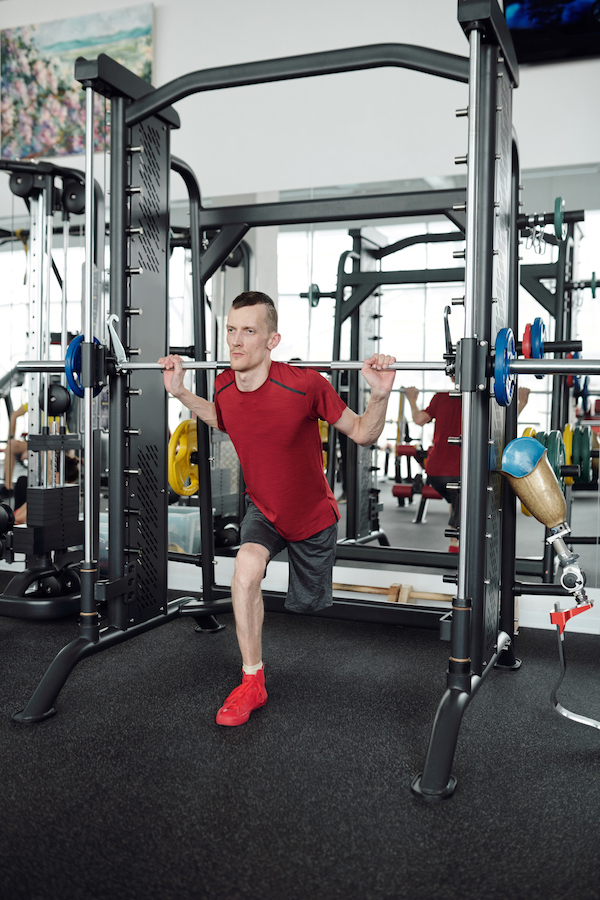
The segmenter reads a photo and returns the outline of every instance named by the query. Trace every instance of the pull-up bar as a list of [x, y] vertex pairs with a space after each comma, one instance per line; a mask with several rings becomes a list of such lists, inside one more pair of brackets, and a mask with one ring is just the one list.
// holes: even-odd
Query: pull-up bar
[[179, 77], [132, 103], [126, 111], [126, 126], [131, 127], [191, 94], [219, 89], [389, 66], [402, 67], [466, 83], [469, 76], [469, 60], [464, 57], [414, 45], [391, 43], [384, 43], [260, 61], [200, 70]]

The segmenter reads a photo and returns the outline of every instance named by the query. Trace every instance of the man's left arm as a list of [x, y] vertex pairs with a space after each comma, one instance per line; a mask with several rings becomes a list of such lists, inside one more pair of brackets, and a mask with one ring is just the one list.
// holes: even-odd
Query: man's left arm
[[349, 408], [345, 409], [340, 419], [333, 424], [335, 428], [361, 446], [369, 446], [376, 443], [384, 428], [388, 402], [395, 378], [395, 370], [390, 370], [389, 366], [396, 361], [391, 355], [376, 354], [364, 362], [361, 373], [371, 388], [371, 395], [364, 413], [360, 416]]

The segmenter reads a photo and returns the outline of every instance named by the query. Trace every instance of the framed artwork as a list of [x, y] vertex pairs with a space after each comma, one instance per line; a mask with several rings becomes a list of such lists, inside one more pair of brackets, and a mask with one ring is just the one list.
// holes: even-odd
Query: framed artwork
[[[0, 88], [1, 119], [0, 150], [3, 159], [31, 159], [84, 153], [85, 115], [84, 91], [74, 77], [74, 66], [77, 56], [95, 60], [101, 52], [107, 54], [145, 80], [152, 82], [152, 3], [35, 25], [7, 29], [0, 32], [1, 73]], [[103, 97], [96, 96], [95, 125], [95, 150], [103, 150], [109, 127], [109, 105]]]

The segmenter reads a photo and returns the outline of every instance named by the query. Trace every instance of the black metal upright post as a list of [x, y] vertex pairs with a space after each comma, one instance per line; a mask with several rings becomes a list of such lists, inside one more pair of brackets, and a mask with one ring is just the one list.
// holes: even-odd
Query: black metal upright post
[[[346, 458], [345, 462], [346, 472], [347, 514], [346, 523], [346, 540], [356, 540], [359, 536], [359, 520], [358, 471], [359, 447], [352, 441], [346, 441]], [[352, 313], [350, 317], [350, 359], [359, 359], [360, 345], [360, 315], [358, 307]], [[350, 408], [360, 413], [359, 404], [359, 373], [351, 370], [348, 374], [348, 395], [346, 401]], [[359, 231], [352, 231], [353, 242], [352, 271], [358, 273], [361, 269], [361, 261], [362, 239]]]
[[[110, 254], [111, 266], [110, 289], [110, 313], [117, 316], [114, 326], [122, 342], [127, 343], [126, 317], [127, 313], [127, 178], [127, 130], [125, 124], [125, 97], [118, 95], [111, 99], [111, 151]], [[109, 433], [109, 537], [108, 580], [116, 584], [125, 575], [126, 549], [131, 544], [127, 538], [126, 521], [126, 511], [128, 507], [125, 482], [127, 430], [126, 395], [126, 379], [122, 377], [110, 378]], [[113, 627], [126, 628], [126, 607], [121, 597], [108, 597], [109, 621]]]
[[[501, 553], [500, 486], [494, 459], [500, 451], [504, 417], [494, 401], [490, 401], [490, 387], [485, 365], [492, 342], [492, 287], [495, 293], [494, 327], [504, 326], [506, 300], [508, 221], [507, 175], [510, 169], [510, 134], [505, 134], [510, 123], [511, 105], [510, 85], [498, 86], [499, 79], [508, 77], [509, 66], [513, 79], [516, 70], [510, 37], [496, 1], [459, 0], [459, 19], [469, 39], [470, 51], [468, 125], [465, 275], [465, 336], [461, 342], [456, 382], [462, 393], [461, 491], [460, 539], [457, 594], [453, 602], [450, 655], [446, 690], [438, 707], [423, 771], [412, 783], [413, 792], [425, 800], [439, 800], [451, 796], [457, 783], [451, 771], [462, 716], [482, 680], [504, 648], [508, 635], [498, 635], [499, 583], [499, 558]], [[496, 274], [492, 263], [496, 254], [501, 263]], [[505, 57], [499, 62], [499, 45]], [[495, 201], [496, 182], [499, 196]]]
[[80, 566], [81, 590], [81, 601], [79, 623], [79, 636], [86, 640], [97, 642], [99, 638], [99, 616], [96, 604], [95, 589], [97, 578], [97, 562], [94, 551], [94, 524], [97, 518], [97, 499], [93, 493], [94, 459], [93, 430], [93, 389], [95, 381], [93, 354], [94, 237], [93, 233], [94, 215], [93, 139], [94, 105], [94, 88], [86, 84], [86, 133], [85, 230], [85, 268], [82, 319], [84, 338], [81, 348], [81, 381], [84, 393], [83, 402], [83, 451], [85, 462], [83, 475], [84, 489], [84, 558]]
[[[572, 337], [566, 329], [567, 307], [566, 287], [565, 282], [568, 277], [570, 281], [570, 263], [572, 251], [572, 239], [573, 227], [572, 223], [568, 228], [566, 239], [559, 241], [559, 250], [556, 268], [555, 300], [556, 304], [555, 313], [555, 333], [554, 338], [556, 342], [568, 340]], [[552, 397], [550, 430], [562, 429], [564, 422], [563, 395], [563, 387], [565, 383], [565, 379], [555, 375], [552, 385]], [[564, 353], [555, 353], [555, 357], [563, 357]]]
[[[500, 629], [511, 637], [510, 643], [503, 651], [496, 665], [501, 668], [516, 670], [522, 665], [515, 655], [514, 637], [515, 623], [515, 597], [513, 591], [516, 575], [516, 497], [507, 481], [503, 479], [501, 486], [502, 530], [501, 590], [500, 599]], [[516, 335], [518, 326], [519, 256], [519, 234], [517, 219], [519, 211], [520, 171], [518, 148], [513, 138], [512, 151], [510, 234], [510, 257], [507, 323]], [[507, 410], [505, 424], [505, 445], [517, 437], [517, 403], [513, 403]]]
[[[355, 251], [343, 251], [338, 262], [335, 303], [333, 344], [332, 351], [332, 361], [340, 361], [342, 328], [344, 320], [344, 276], [345, 265], [348, 258], [355, 259]], [[337, 469], [336, 438], [335, 430], [330, 425], [328, 440], [329, 451], [328, 455], [327, 476], [330, 488], [334, 490]], [[335, 371], [331, 373], [331, 383], [334, 389], [339, 393], [341, 381], [341, 372]]]
[[[493, 239], [493, 157], [495, 150], [488, 116], [495, 101], [496, 72], [493, 63], [497, 49], [492, 45], [483, 45], [480, 32], [475, 26], [469, 34], [471, 64], [469, 102], [469, 128], [466, 249], [465, 258], [465, 337], [460, 344], [464, 370], [456, 375], [463, 399], [461, 459], [461, 497], [460, 544], [457, 595], [453, 602], [451, 645], [446, 691], [439, 706], [422, 775], [413, 784], [413, 790], [425, 799], [441, 799], [453, 794], [456, 783], [451, 771], [462, 716], [471, 698], [473, 668], [472, 654], [478, 652], [477, 642], [472, 640], [481, 619], [483, 604], [483, 567], [485, 555], [485, 537], [486, 489], [488, 458], [489, 401], [487, 393], [477, 391], [475, 362], [477, 341], [489, 339], [489, 319], [481, 309], [491, 297], [491, 266]], [[472, 373], [467, 372], [465, 350], [470, 356]]]
[[[189, 198], [190, 228], [190, 243], [192, 262], [192, 302], [194, 313], [194, 334], [195, 356], [197, 360], [206, 359], [206, 297], [202, 272], [202, 246], [200, 224], [201, 195], [199, 185], [191, 168], [179, 158], [171, 157], [171, 168], [179, 174], [185, 182]], [[212, 588], [214, 584], [214, 547], [209, 427], [198, 418], [197, 423], [199, 486], [199, 498], [201, 529], [201, 561], [203, 584], [203, 598], [206, 603], [212, 601]], [[196, 394], [208, 399], [208, 371], [199, 369], [196, 373]]]
[[[567, 247], [562, 288], [564, 298], [565, 318], [564, 331], [566, 340], [571, 341], [573, 337], [573, 290], [571, 286], [574, 279], [576, 263], [576, 245], [575, 236], [576, 222], [568, 223]], [[559, 378], [561, 389], [559, 420], [559, 427], [563, 427], [569, 420], [570, 391], [566, 378]]]
[[[473, 672], [481, 675], [483, 662], [480, 636], [483, 628], [486, 545], [491, 536], [486, 523], [489, 461], [490, 403], [489, 391], [481, 391], [478, 384], [464, 384], [461, 374], [461, 389], [463, 393], [463, 409], [467, 409], [467, 416], [463, 416], [463, 442], [469, 445], [470, 463], [462, 463], [463, 496], [465, 500], [466, 529], [461, 525], [461, 543], [465, 547], [464, 588], [461, 592], [461, 563], [459, 557], [459, 599], [462, 592], [464, 602], [472, 601], [471, 644], [470, 665]], [[467, 231], [467, 254], [472, 253], [471, 275], [474, 282], [471, 312], [469, 308], [467, 285], [465, 301], [465, 318], [471, 317], [471, 334], [466, 336], [468, 341], [483, 341], [491, 347], [492, 277], [495, 215], [494, 190], [496, 134], [496, 96], [498, 47], [493, 44], [480, 43], [479, 94], [477, 104], [476, 125], [478, 150], [476, 162], [469, 160], [469, 167], [476, 164], [477, 200], [478, 208], [472, 220], [475, 233], [471, 245]], [[450, 668], [458, 667], [462, 677], [466, 674], [466, 664], [456, 658], [453, 649]], [[468, 206], [472, 201], [467, 197]]]
[[[567, 233], [564, 239], [558, 241], [558, 259], [556, 263], [555, 304], [555, 341], [559, 342], [571, 339], [570, 326], [570, 297], [566, 289], [566, 282], [572, 280], [572, 260], [574, 224], [570, 223], [567, 227]], [[552, 388], [550, 430], [562, 430], [568, 419], [568, 410], [569, 392], [565, 378], [555, 374], [552, 380]], [[542, 582], [551, 585], [554, 581], [554, 553], [551, 545], [545, 542], [543, 553], [543, 567]], [[562, 358], [566, 354], [562, 352], [555, 352], [555, 358]], [[550, 534], [546, 528], [545, 538]]]

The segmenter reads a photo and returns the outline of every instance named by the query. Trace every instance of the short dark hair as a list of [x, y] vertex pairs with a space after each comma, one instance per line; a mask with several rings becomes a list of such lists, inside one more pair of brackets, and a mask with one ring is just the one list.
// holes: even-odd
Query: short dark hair
[[237, 296], [232, 303], [232, 308], [237, 309], [248, 306], [252, 306], [260, 304], [264, 305], [266, 309], [266, 316], [269, 332], [277, 332], [278, 326], [278, 317], [274, 302], [269, 296], [262, 292], [254, 291], [246, 291]]

